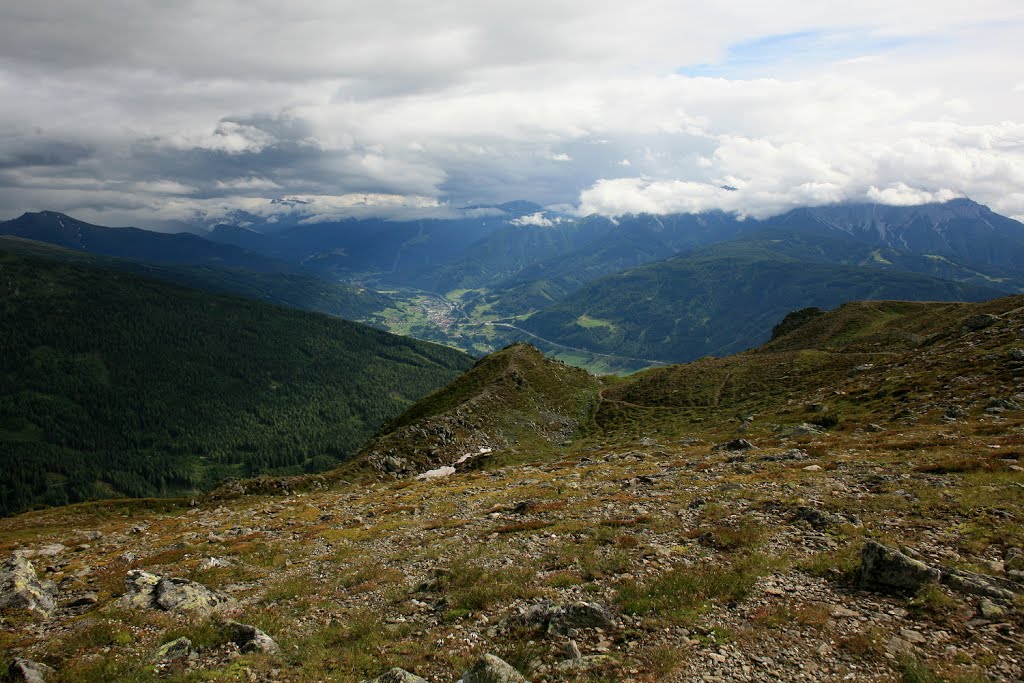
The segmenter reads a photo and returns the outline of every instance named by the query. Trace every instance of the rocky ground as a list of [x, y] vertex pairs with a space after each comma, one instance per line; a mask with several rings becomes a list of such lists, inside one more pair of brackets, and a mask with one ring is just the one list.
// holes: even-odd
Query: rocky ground
[[[38, 512], [0, 521], [5, 554], [29, 560], [39, 580], [37, 605], [7, 600], [2, 629], [7, 655], [52, 667], [43, 680], [128, 680], [357, 681], [375, 678], [398, 666], [429, 681], [453, 681], [487, 653], [499, 656], [532, 681], [1019, 680], [1024, 678], [1022, 627], [1024, 472], [1019, 464], [1024, 436], [1020, 412], [1012, 411], [934, 425], [891, 425], [785, 438], [764, 434], [719, 450], [699, 439], [592, 444], [566, 450], [565, 460], [457, 473], [443, 480], [382, 481], [289, 495], [246, 497], [180, 509], [109, 503]], [[893, 550], [882, 571], [859, 571], [871, 540]], [[265, 635], [274, 645], [258, 648], [236, 634], [240, 624]], [[969, 572], [960, 583], [947, 578], [957, 570]]]

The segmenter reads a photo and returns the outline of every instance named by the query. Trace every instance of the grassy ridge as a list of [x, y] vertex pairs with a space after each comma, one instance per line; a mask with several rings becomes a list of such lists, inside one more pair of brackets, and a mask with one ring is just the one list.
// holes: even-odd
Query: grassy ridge
[[472, 365], [472, 358], [452, 349], [384, 333], [362, 325], [232, 297], [208, 294], [126, 274], [0, 252], [0, 451], [4, 470], [0, 480], [0, 511], [9, 512], [37, 504], [58, 504], [111, 495], [167, 495], [208, 487], [225, 476], [271, 472], [290, 473], [323, 470], [352, 455], [383, 422]]

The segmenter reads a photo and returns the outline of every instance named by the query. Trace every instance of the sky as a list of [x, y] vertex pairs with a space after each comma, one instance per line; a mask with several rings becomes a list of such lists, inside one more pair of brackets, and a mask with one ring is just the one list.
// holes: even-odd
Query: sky
[[267, 217], [302, 210], [314, 221], [366, 215], [397, 217], [456, 215], [459, 207], [525, 198], [568, 214], [674, 213], [720, 209], [751, 217], [767, 217], [795, 207], [854, 201], [912, 205], [964, 196], [1024, 220], [1024, 4], [1017, 0], [777, 2], [660, 0], [376, 1], [159, 0], [0, 0], [0, 220], [47, 208], [105, 225], [210, 225], [239, 209]]

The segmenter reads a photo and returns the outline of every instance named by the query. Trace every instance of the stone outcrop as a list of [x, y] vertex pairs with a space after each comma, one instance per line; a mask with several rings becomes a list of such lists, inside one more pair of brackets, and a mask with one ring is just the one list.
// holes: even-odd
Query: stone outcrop
[[55, 609], [54, 593], [55, 589], [51, 582], [40, 581], [31, 562], [24, 557], [16, 554], [6, 561], [0, 568], [0, 609], [24, 610], [38, 617], [49, 618]]
[[179, 578], [165, 578], [140, 570], [133, 570], [125, 577], [126, 591], [120, 602], [125, 607], [160, 609], [167, 611], [185, 611], [205, 613], [212, 612], [233, 605], [234, 601], [231, 597], [208, 588], [198, 583]]

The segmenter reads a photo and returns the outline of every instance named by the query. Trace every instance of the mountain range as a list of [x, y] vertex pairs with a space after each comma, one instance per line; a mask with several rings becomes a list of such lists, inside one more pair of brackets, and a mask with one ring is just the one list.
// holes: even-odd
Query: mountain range
[[61, 245], [74, 250], [152, 264], [154, 276], [351, 318], [393, 331], [455, 346], [473, 354], [486, 353], [523, 338], [562, 360], [600, 371], [632, 371], [649, 365], [731, 353], [766, 342], [775, 323], [789, 310], [811, 306], [829, 308], [853, 299], [977, 300], [1024, 290], [1024, 226], [965, 198], [944, 203], [917, 206], [845, 205], [797, 209], [762, 221], [721, 213], [573, 217], [527, 202], [468, 207], [454, 219], [325, 221], [302, 213], [274, 223], [251, 214], [234, 214], [237, 224], [218, 224], [204, 238], [193, 234], [167, 235], [131, 229], [95, 227], [49, 211], [0, 223], [0, 233]]

